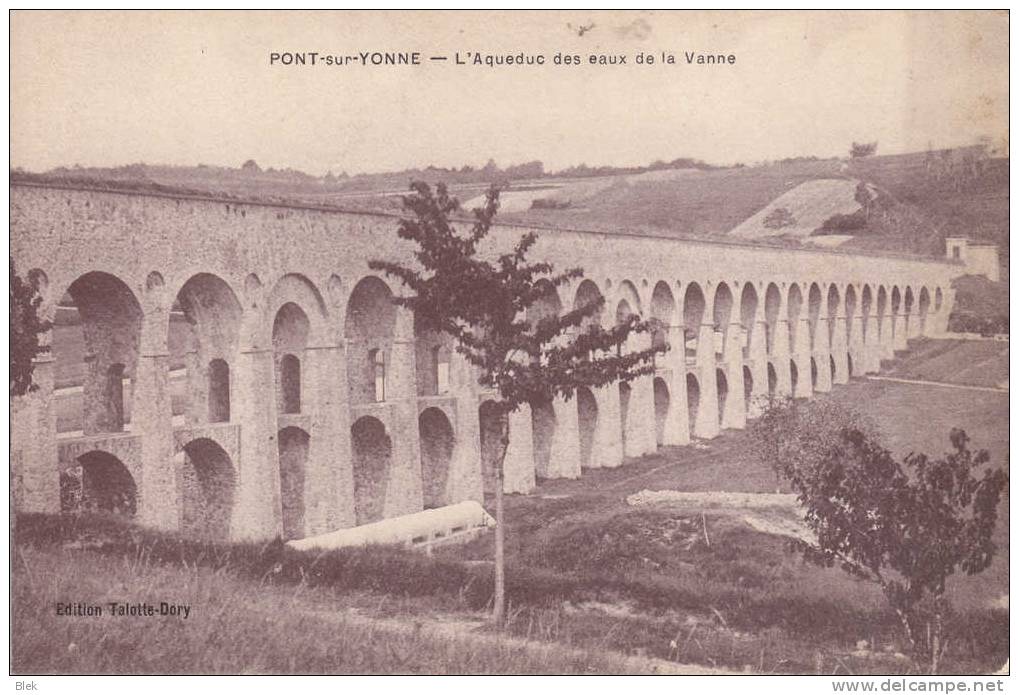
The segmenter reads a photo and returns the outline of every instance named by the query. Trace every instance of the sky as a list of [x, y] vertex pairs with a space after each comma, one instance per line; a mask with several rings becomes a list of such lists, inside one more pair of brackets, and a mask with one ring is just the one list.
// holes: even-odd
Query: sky
[[[629, 166], [688, 156], [719, 164], [751, 163], [793, 156], [845, 156], [852, 141], [878, 141], [880, 154], [970, 144], [981, 136], [1002, 143], [1008, 134], [1008, 17], [1006, 12], [591, 12], [64, 12], [14, 12], [11, 21], [11, 166], [40, 171], [61, 165], [110, 166], [133, 163], [237, 166], [251, 158], [264, 167], [291, 167], [315, 174], [393, 171], [411, 167], [482, 165], [490, 158], [503, 165], [540, 159], [550, 171], [577, 164]], [[270, 54], [291, 51], [341, 56], [374, 51], [421, 51], [423, 66], [288, 66], [270, 64]], [[454, 64], [468, 53], [544, 55], [547, 65], [492, 67]], [[685, 52], [736, 55], [735, 65], [688, 65]], [[587, 65], [590, 55], [626, 55], [627, 65]], [[556, 53], [581, 56], [581, 66], [552, 65]], [[655, 65], [634, 64], [639, 52], [656, 56]], [[675, 56], [675, 65], [662, 64], [662, 52]]]

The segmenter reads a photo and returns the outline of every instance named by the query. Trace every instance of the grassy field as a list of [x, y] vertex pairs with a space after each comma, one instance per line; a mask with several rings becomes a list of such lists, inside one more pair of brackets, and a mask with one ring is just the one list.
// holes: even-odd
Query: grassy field
[[[298, 585], [279, 586], [239, 578], [226, 569], [215, 570], [201, 566], [169, 566], [139, 557], [115, 557], [56, 547], [21, 547], [13, 564], [12, 671], [19, 674], [150, 674], [173, 673], [228, 674], [433, 673], [529, 673], [654, 672], [653, 664], [633, 662], [616, 655], [544, 645], [523, 649], [520, 641], [489, 636], [447, 619], [444, 630], [429, 629], [425, 608], [394, 598], [384, 611], [379, 596]], [[188, 618], [165, 616], [117, 616], [77, 617], [56, 615], [56, 603], [71, 601], [105, 606], [110, 601], [172, 603], [191, 607]], [[385, 617], [395, 611], [405, 617], [401, 622]]]
[[766, 166], [699, 172], [673, 180], [650, 180], [631, 183], [622, 179], [588, 197], [573, 201], [571, 207], [558, 210], [541, 209], [500, 215], [500, 220], [631, 233], [648, 232], [698, 236], [724, 235], [780, 195], [808, 180], [838, 175], [838, 161], [826, 160]]
[[882, 372], [882, 376], [941, 382], [963, 385], [990, 387], [1008, 387], [1008, 377], [1009, 341], [921, 340], [912, 342], [909, 358], [895, 362]]
[[[783, 487], [750, 453], [746, 432], [728, 432], [701, 449], [668, 448], [614, 470], [587, 471], [581, 480], [544, 481], [535, 495], [512, 497], [508, 509], [509, 558], [523, 565], [600, 578], [616, 590], [601, 593], [590, 610], [567, 611], [558, 617], [560, 628], [601, 634], [615, 629], [618, 648], [639, 647], [666, 656], [666, 645], [693, 632], [701, 642], [688, 640], [681, 658], [702, 663], [801, 673], [824, 671], [826, 667], [859, 673], [904, 670], [902, 663], [872, 655], [857, 659], [854, 646], [862, 640], [879, 653], [906, 649], [877, 588], [834, 569], [818, 569], [787, 553], [784, 539], [754, 531], [738, 519], [707, 507], [632, 508], [625, 497], [641, 490], [775, 492]], [[879, 381], [857, 380], [827, 396], [856, 405], [876, 421], [888, 446], [899, 456], [914, 450], [937, 454], [948, 449], [947, 433], [954, 425], [965, 428], [976, 446], [990, 450], [993, 465], [1008, 467], [1008, 395]], [[1007, 496], [1002, 502], [994, 538], [999, 550], [993, 565], [981, 575], [950, 579], [948, 593], [959, 613], [952, 671], [992, 670], [1005, 659], [1007, 640], [1009, 514]], [[475, 545], [476, 559], [488, 558], [488, 545]], [[658, 591], [665, 604], [654, 604]], [[620, 619], [621, 608], [631, 614]]]
[[[514, 179], [510, 191], [549, 189], [552, 196], [570, 203], [563, 209], [532, 209], [512, 202], [499, 218], [503, 221], [630, 233], [673, 234], [683, 236], [723, 236], [781, 195], [809, 180], [847, 178], [866, 181], [890, 195], [890, 204], [902, 212], [884, 224], [870, 219], [867, 229], [850, 240], [847, 247], [939, 255], [944, 252], [943, 237], [948, 234], [963, 234], [999, 244], [1006, 271], [1008, 263], [1008, 159], [987, 159], [978, 175], [959, 171], [950, 176], [934, 177], [926, 169], [927, 152], [900, 155], [867, 157], [853, 160], [800, 158], [785, 161], [714, 169], [681, 169], [577, 178], [551, 177]], [[477, 197], [487, 184], [473, 175], [465, 179], [455, 172], [428, 169], [331, 181], [288, 171], [254, 173], [215, 167], [172, 167], [136, 165], [111, 169], [62, 170], [43, 175], [16, 174], [17, 178], [35, 181], [77, 182], [90, 186], [187, 193], [207, 193], [270, 201], [333, 205], [349, 210], [382, 210], [397, 213], [401, 208], [399, 194], [406, 192], [409, 180], [447, 181], [464, 201]], [[488, 182], [502, 179], [495, 174]]]
[[[670, 447], [612, 470], [588, 470], [580, 480], [542, 480], [534, 494], [507, 498], [509, 635], [521, 641], [514, 649], [478, 637], [491, 597], [490, 538], [431, 557], [386, 550], [315, 557], [271, 546], [219, 548], [139, 533], [128, 527], [73, 527], [73, 520], [31, 519], [20, 521], [14, 570], [15, 670], [263, 672], [435, 672], [613, 672], [656, 668], [647, 660], [762, 673], [907, 673], [911, 667], [898, 625], [875, 587], [838, 571], [808, 565], [787, 550], [786, 538], [755, 530], [741, 512], [688, 504], [629, 506], [626, 497], [642, 490], [774, 492], [782, 485], [751, 453], [746, 432], [731, 431], [698, 446]], [[989, 449], [992, 465], [1008, 467], [1008, 394], [865, 379], [858, 379], [826, 396], [854, 405], [871, 416], [894, 453], [945, 451], [950, 427], [965, 427], [974, 446]], [[1004, 499], [994, 537], [999, 551], [990, 569], [974, 577], [952, 577], [948, 592], [955, 606], [946, 673], [977, 673], [997, 670], [1008, 654], [1008, 501]], [[97, 622], [52, 615], [55, 600], [99, 601], [112, 599], [190, 601], [202, 620], [158, 628], [145, 621], [112, 630]], [[138, 663], [124, 645], [148, 644], [154, 659]], [[391, 638], [368, 639], [365, 631], [396, 632], [400, 649], [388, 651]], [[414, 625], [460, 625], [437, 634]], [[463, 638], [473, 643], [472, 652], [445, 643]], [[917, 359], [935, 359], [922, 347]]]

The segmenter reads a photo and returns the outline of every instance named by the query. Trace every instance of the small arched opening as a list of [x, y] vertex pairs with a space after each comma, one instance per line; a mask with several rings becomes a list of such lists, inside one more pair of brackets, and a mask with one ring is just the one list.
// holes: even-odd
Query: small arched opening
[[713, 320], [715, 339], [714, 351], [717, 357], [724, 354], [727, 347], [727, 339], [729, 327], [732, 320], [732, 313], [734, 301], [732, 293], [728, 285], [724, 282], [720, 282], [716, 288], [713, 307]]
[[836, 320], [839, 315], [840, 297], [838, 287], [834, 284], [829, 285], [827, 300], [827, 317], [829, 344], [833, 344], [834, 340], [834, 333], [836, 324]]
[[450, 467], [454, 448], [454, 434], [453, 429], [445, 413], [439, 408], [432, 407], [424, 410], [419, 417], [419, 427], [423, 502], [426, 509], [442, 507], [449, 503], [448, 487]]
[[[67, 396], [81, 406], [57, 413], [57, 427], [60, 432], [81, 430], [85, 435], [121, 432], [130, 421], [130, 402], [134, 372], [139, 356], [142, 317], [141, 306], [131, 289], [120, 278], [101, 272], [91, 272], [76, 278], [59, 301], [55, 311], [52, 330], [52, 354], [55, 362], [54, 385], [57, 397]], [[80, 386], [80, 395], [71, 396]]]
[[356, 524], [360, 525], [381, 520], [384, 514], [392, 460], [392, 442], [382, 422], [372, 416], [362, 416], [351, 426], [351, 436], [353, 455], [355, 514]]
[[813, 355], [810, 359], [811, 381], [811, 385], [813, 390], [817, 389], [819, 373], [818, 372], [817, 362]]
[[581, 467], [591, 467], [594, 462], [593, 457], [595, 437], [598, 419], [598, 406], [595, 397], [588, 388], [581, 387], [576, 392], [578, 415], [579, 448]]
[[369, 373], [368, 378], [373, 382], [373, 392], [372, 396], [373, 402], [380, 403], [385, 402], [386, 398], [387, 376], [385, 357], [385, 352], [379, 348], [369, 350], [368, 355], [367, 368]]
[[[620, 298], [616, 308], [616, 324], [621, 325], [629, 320], [631, 316], [643, 317], [644, 313], [639, 295], [633, 283], [628, 280], [620, 282], [617, 292]], [[619, 353], [622, 354], [636, 351], [643, 347], [643, 336], [632, 332], [624, 344], [620, 346]]]
[[[794, 283], [790, 285], [787, 302], [787, 313], [789, 340], [789, 352], [794, 355], [797, 350], [797, 339], [800, 334], [800, 329], [802, 306], [803, 302], [802, 293], [798, 284]], [[810, 340], [813, 341], [813, 325], [810, 323]]]
[[930, 300], [930, 293], [926, 287], [922, 287], [919, 294], [918, 306], [919, 324], [919, 331], [920, 335], [924, 335], [926, 331], [926, 323], [931, 301]]
[[278, 370], [279, 376], [279, 386], [278, 391], [279, 395], [278, 406], [280, 412], [284, 414], [297, 414], [301, 412], [301, 366], [299, 358], [292, 354], [285, 354], [280, 357]]
[[526, 309], [526, 318], [533, 330], [543, 321], [557, 318], [561, 313], [562, 305], [555, 287], [547, 280], [542, 280], [537, 283], [537, 289], [540, 294]]
[[794, 397], [795, 397], [797, 393], [798, 377], [798, 370], [794, 359], [790, 359], [790, 381], [791, 391]]
[[753, 338], [753, 333], [757, 319], [758, 303], [758, 298], [756, 290], [752, 282], [748, 282], [744, 284], [741, 294], [740, 307], [740, 321], [742, 333], [740, 343], [742, 347], [744, 358], [748, 357], [750, 345]]
[[749, 412], [752, 404], [753, 382], [753, 377], [752, 372], [748, 366], [743, 366], [744, 401], [746, 412]]
[[689, 423], [689, 431], [692, 436], [695, 431], [700, 401], [700, 390], [698, 381], [695, 375], [687, 372], [686, 379], [687, 400]]
[[769, 398], [774, 399], [777, 394], [777, 389], [778, 379], [776, 370], [773, 363], [769, 362], [767, 366], [768, 390]]
[[125, 421], [124, 385], [125, 377], [125, 365], [118, 363], [109, 365], [106, 375], [105, 400], [107, 407], [107, 421], [112, 431], [120, 431], [124, 429]]
[[[616, 306], [616, 326], [623, 325], [635, 314], [634, 307], [627, 299], [621, 299]], [[617, 346], [617, 354], [621, 355], [633, 351], [635, 347], [635, 336], [632, 332], [628, 339]]]
[[620, 412], [621, 439], [624, 453], [626, 449], [627, 435], [629, 415], [629, 407], [632, 389], [628, 383], [619, 383], [619, 390]]
[[84, 511], [109, 513], [132, 518], [137, 512], [137, 488], [134, 480], [127, 468], [116, 456], [104, 451], [92, 451], [78, 457], [77, 462], [79, 469], [72, 474], [61, 477], [61, 502], [63, 511]]
[[855, 314], [857, 306], [857, 298], [855, 289], [853, 285], [849, 285], [846, 290], [844, 307], [845, 309], [845, 322], [846, 340], [848, 345], [852, 336], [853, 324], [853, 318]]
[[[187, 280], [177, 294], [168, 321], [168, 344], [170, 359], [174, 415], [182, 414], [192, 423], [212, 423], [229, 421], [229, 365], [237, 352], [242, 312], [241, 305], [229, 284], [218, 276], [208, 273], [199, 273]], [[174, 382], [180, 377], [186, 387], [176, 388]]]
[[208, 367], [208, 419], [210, 423], [229, 422], [230, 418], [230, 381], [229, 366], [225, 360], [217, 358], [210, 361]]
[[876, 320], [876, 333], [881, 339], [884, 329], [884, 319], [887, 311], [888, 301], [888, 293], [884, 286], [879, 286], [877, 293]]
[[310, 442], [310, 435], [299, 427], [286, 427], [278, 432], [278, 440], [282, 520], [283, 531], [285, 540], [301, 538], [306, 535], [305, 522], [306, 505], [305, 499], [307, 464]]
[[531, 402], [533, 452], [536, 476], [546, 478], [551, 477], [550, 467], [552, 446], [556, 428], [556, 418], [553, 405], [550, 400]]
[[574, 301], [574, 310], [585, 309], [590, 312], [583, 320], [578, 328], [579, 332], [587, 332], [601, 326], [604, 310], [604, 299], [596, 284], [589, 279], [585, 279], [580, 284], [577, 290]]
[[685, 356], [688, 361], [696, 358], [697, 354], [700, 329], [703, 322], [706, 305], [705, 297], [699, 285], [694, 281], [687, 285], [684, 296], [683, 312], [684, 326], [684, 344]]
[[307, 343], [311, 324], [306, 314], [296, 303], [288, 302], [280, 307], [275, 316], [272, 336], [276, 369], [277, 403], [278, 412], [286, 414], [296, 414], [302, 411], [302, 393], [303, 389], [301, 363]]
[[724, 371], [720, 369], [716, 369], [716, 379], [718, 402], [718, 416], [720, 426], [724, 421], [724, 417], [728, 396], [728, 383]]
[[873, 292], [870, 285], [865, 285], [862, 292], [861, 299], [861, 313], [862, 319], [861, 324], [862, 332], [861, 336], [864, 343], [870, 342], [875, 331], [870, 318], [873, 310]]
[[816, 343], [817, 327], [819, 322], [822, 303], [822, 296], [820, 288], [817, 283], [812, 283], [808, 292], [807, 309], [807, 313], [810, 337], [810, 346], [812, 351], [815, 347]]
[[775, 338], [781, 309], [781, 294], [778, 286], [774, 283], [770, 283], [767, 288], [765, 298], [766, 351], [768, 355], [773, 354], [775, 342]]
[[[434, 331], [426, 328], [416, 318], [415, 323], [415, 345], [417, 390], [418, 396], [442, 395], [448, 393], [450, 387], [449, 380], [450, 359], [452, 352], [452, 338], [447, 334]], [[374, 366], [382, 353], [376, 350], [370, 360]], [[378, 395], [378, 377], [376, 373], [376, 399]], [[383, 397], [384, 395], [384, 373], [382, 383]]]
[[384, 281], [374, 276], [368, 276], [359, 281], [352, 292], [348, 302], [344, 328], [347, 360], [348, 382], [351, 405], [358, 405], [384, 401], [387, 397], [386, 366], [391, 360], [390, 352], [393, 344], [397, 315], [392, 293]]
[[651, 311], [653, 327], [652, 340], [652, 347], [663, 348], [668, 346], [668, 337], [669, 327], [675, 322], [675, 302], [671, 289], [665, 281], [659, 281], [655, 286], [651, 301]]
[[664, 438], [666, 424], [669, 413], [670, 403], [670, 395], [668, 387], [664, 379], [656, 377], [653, 382], [656, 425], [656, 442], [659, 447], [664, 445]]
[[213, 540], [226, 540], [230, 538], [231, 515], [233, 510], [236, 476], [230, 457], [220, 445], [209, 439], [201, 438], [192, 441], [184, 447], [184, 465], [182, 469], [182, 529], [186, 534]]

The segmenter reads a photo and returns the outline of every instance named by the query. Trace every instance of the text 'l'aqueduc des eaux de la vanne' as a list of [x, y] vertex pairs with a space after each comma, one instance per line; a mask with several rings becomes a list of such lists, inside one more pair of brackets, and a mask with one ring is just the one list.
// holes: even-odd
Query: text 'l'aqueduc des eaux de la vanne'
[[497, 67], [542, 66], [578, 67], [583, 66], [625, 66], [629, 65], [652, 66], [659, 65], [730, 66], [737, 64], [737, 56], [733, 53], [710, 51], [684, 51], [677, 53], [669, 51], [626, 53], [591, 53], [587, 54], [560, 52], [551, 53], [459, 51], [451, 53], [426, 54], [419, 51], [361, 51], [344, 54], [314, 51], [270, 51], [269, 65], [275, 67], [313, 67], [317, 66], [338, 67], [382, 67], [419, 66], [427, 64], [445, 64], [455, 66]]

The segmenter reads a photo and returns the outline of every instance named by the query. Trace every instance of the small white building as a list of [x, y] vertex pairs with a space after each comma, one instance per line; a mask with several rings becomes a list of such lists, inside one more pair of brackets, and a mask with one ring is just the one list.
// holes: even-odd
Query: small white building
[[977, 275], [982, 275], [995, 282], [1000, 281], [1000, 267], [997, 245], [985, 242], [974, 241], [966, 237], [946, 237], [946, 255], [948, 259], [960, 261], [966, 266], [966, 274]]

